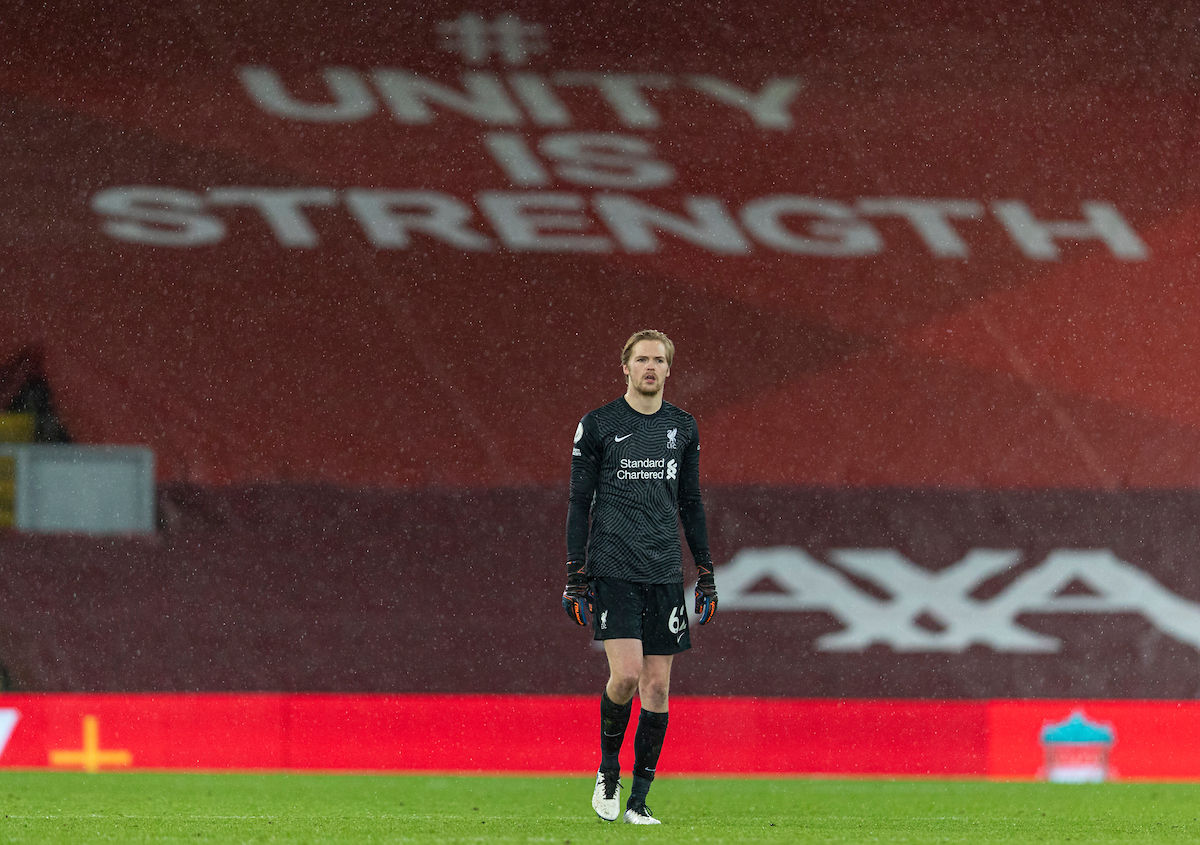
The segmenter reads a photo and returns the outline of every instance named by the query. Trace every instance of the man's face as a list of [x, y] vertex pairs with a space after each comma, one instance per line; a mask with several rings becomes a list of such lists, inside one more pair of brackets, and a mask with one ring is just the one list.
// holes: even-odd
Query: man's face
[[628, 364], [623, 369], [629, 384], [634, 390], [644, 396], [651, 397], [661, 393], [669, 373], [665, 346], [661, 341], [641, 340], [634, 345]]

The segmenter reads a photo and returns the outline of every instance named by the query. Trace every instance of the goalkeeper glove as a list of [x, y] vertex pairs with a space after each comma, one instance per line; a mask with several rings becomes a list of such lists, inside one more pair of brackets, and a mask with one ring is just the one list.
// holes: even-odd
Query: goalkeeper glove
[[699, 624], [705, 625], [713, 618], [717, 610], [718, 602], [718, 596], [712, 567], [710, 563], [698, 563], [699, 576], [695, 590], [695, 612], [698, 617]]
[[585, 565], [568, 562], [568, 571], [567, 584], [562, 597], [562, 607], [572, 621], [581, 626], [588, 625], [588, 614], [593, 611], [593, 595], [590, 589], [584, 571]]

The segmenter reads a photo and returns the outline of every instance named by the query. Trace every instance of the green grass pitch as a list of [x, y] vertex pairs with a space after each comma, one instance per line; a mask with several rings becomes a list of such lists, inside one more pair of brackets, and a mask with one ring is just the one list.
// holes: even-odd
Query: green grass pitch
[[675, 843], [994, 843], [1147, 843], [1195, 841], [1200, 834], [1200, 784], [1112, 784], [1088, 786], [924, 780], [736, 779], [659, 778], [648, 801], [663, 825], [651, 828], [601, 822], [590, 809], [591, 779], [575, 777], [442, 777], [367, 775], [0, 772], [0, 842], [60, 843], [116, 842], [377, 843]]

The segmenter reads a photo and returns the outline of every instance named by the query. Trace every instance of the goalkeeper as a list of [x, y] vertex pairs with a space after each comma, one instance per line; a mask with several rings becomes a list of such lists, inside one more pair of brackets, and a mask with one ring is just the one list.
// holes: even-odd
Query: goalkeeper
[[660, 824], [645, 804], [667, 728], [669, 683], [673, 656], [691, 647], [683, 584], [682, 555], [678, 530], [680, 523], [699, 573], [694, 610], [701, 625], [711, 621], [718, 605], [699, 481], [697, 424], [691, 415], [663, 400], [663, 390], [673, 360], [674, 346], [664, 333], [646, 329], [631, 335], [621, 354], [626, 387], [625, 395], [585, 415], [575, 432], [567, 525], [567, 586], [561, 601], [569, 617], [579, 625], [592, 624], [595, 639], [604, 643], [611, 676], [601, 697], [601, 758], [592, 803], [599, 817], [611, 821], [621, 817], [619, 757], [636, 692], [642, 702], [635, 737], [631, 788], [623, 818], [629, 824]]

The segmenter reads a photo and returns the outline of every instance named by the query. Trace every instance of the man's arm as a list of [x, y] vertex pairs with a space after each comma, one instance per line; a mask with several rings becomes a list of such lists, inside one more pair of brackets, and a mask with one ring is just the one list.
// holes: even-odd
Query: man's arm
[[562, 605], [569, 618], [580, 625], [587, 625], [587, 613], [593, 608], [586, 573], [586, 551], [590, 525], [590, 511], [598, 479], [599, 457], [596, 453], [594, 437], [589, 437], [594, 423], [586, 416], [578, 426], [574, 440], [566, 532], [567, 550], [567, 585], [562, 597]]
[[586, 415], [577, 428], [572, 453], [567, 524], [566, 529], [567, 552], [568, 560], [578, 562], [581, 566], [586, 559], [586, 550], [590, 527], [591, 508], [598, 482], [601, 459], [599, 440], [594, 421]]
[[685, 537], [698, 571], [698, 579], [695, 595], [695, 612], [699, 617], [700, 624], [707, 624], [715, 615], [718, 599], [708, 541], [705, 511], [699, 483], [699, 449], [698, 432], [693, 431], [693, 437], [681, 456], [681, 465], [679, 495], [679, 513]]

